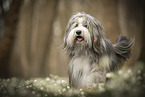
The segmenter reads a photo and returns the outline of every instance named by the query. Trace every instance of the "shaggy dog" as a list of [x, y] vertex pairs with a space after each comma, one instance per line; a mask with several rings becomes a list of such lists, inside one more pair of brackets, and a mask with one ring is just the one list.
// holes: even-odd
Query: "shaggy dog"
[[125, 36], [121, 35], [117, 38], [116, 42], [117, 43], [113, 45], [108, 39], [107, 40], [104, 36], [103, 28], [100, 22], [93, 17], [88, 14], [84, 13], [78, 13], [74, 15], [73, 15], [70, 20], [67, 26], [66, 31], [64, 36], [64, 40], [63, 49], [67, 50], [67, 52], [70, 58], [69, 68], [68, 72], [69, 76], [69, 80], [70, 86], [77, 88], [80, 88], [89, 86], [93, 84], [94, 83], [103, 82], [106, 80], [105, 76], [106, 72], [112, 71], [121, 66], [131, 55], [131, 49], [133, 45], [133, 41], [131, 41]]

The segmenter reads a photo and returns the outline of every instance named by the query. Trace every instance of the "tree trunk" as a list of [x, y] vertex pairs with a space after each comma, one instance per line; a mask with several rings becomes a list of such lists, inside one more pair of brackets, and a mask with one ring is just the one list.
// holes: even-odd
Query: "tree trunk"
[[9, 77], [10, 73], [9, 75], [9, 68], [10, 56], [12, 52], [13, 45], [15, 40], [15, 38], [17, 27], [17, 23], [19, 19], [19, 10], [23, 1], [24, 0], [13, 0], [12, 5], [11, 3], [10, 9], [6, 12], [3, 13], [4, 21], [4, 32], [3, 32], [4, 34], [1, 39], [0, 42], [0, 77], [7, 78], [5, 77]]
[[[55, 18], [56, 14], [57, 5], [58, 1], [56, 0], [30, 0], [26, 1], [25, 0], [24, 4], [21, 9], [20, 19], [18, 29], [18, 33], [15, 45], [14, 50], [11, 61], [11, 74], [16, 76], [23, 77], [33, 77], [44, 76], [46, 72], [45, 69], [45, 62], [48, 54], [49, 54], [53, 35], [52, 30], [53, 22]], [[47, 74], [49, 74], [48, 68], [47, 70]]]
[[135, 39], [135, 43], [133, 48], [132, 51], [132, 55], [130, 59], [128, 60], [124, 66], [125, 68], [134, 65], [134, 64], [139, 58], [141, 53], [144, 54], [141, 51], [142, 46], [144, 46], [142, 35], [144, 38], [143, 34], [144, 36], [144, 30], [143, 32], [144, 27], [144, 23], [145, 17], [144, 12], [145, 12], [144, 8], [144, 4], [145, 4], [144, 0], [137, 1], [135, 0], [118, 0], [118, 9], [119, 15], [118, 13], [119, 19], [119, 24], [121, 33], [133, 39], [133, 38]]

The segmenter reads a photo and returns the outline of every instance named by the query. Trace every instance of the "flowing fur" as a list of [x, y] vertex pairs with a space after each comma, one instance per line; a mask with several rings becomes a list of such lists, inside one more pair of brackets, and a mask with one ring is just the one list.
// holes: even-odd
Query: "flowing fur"
[[[108, 39], [107, 40], [104, 36], [103, 28], [100, 22], [93, 17], [85, 13], [78, 13], [74, 15], [73, 15], [70, 20], [66, 28], [66, 32], [64, 36], [64, 43], [62, 47], [63, 49], [67, 50], [67, 52], [70, 58], [69, 69], [68, 71], [69, 75], [69, 82], [72, 87], [76, 87], [76, 88], [89, 86], [95, 83], [101, 82], [105, 82], [106, 78], [105, 77], [106, 72], [112, 71], [121, 66], [131, 55], [131, 49], [133, 45], [133, 41], [131, 41], [125, 36], [121, 35], [117, 38], [116, 42], [117, 43], [113, 45]], [[77, 35], [76, 33], [77, 31], [81, 31], [81, 35]], [[77, 40], [77, 36], [78, 37], [82, 37], [81, 38]], [[78, 40], [80, 40], [82, 41], [78, 41]]]

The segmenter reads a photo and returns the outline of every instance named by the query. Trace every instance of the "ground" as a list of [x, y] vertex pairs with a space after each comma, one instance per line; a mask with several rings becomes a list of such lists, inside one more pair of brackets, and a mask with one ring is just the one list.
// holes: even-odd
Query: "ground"
[[106, 73], [107, 81], [106, 83], [102, 83], [94, 84], [92, 86], [85, 88], [81, 89], [77, 89], [71, 88], [70, 87], [68, 83], [68, 79], [66, 78], [60, 77], [56, 75], [52, 75], [52, 73], [49, 77], [43, 78], [38, 78], [22, 79], [14, 78], [4, 79], [0, 79], [0, 97], [142, 97], [145, 95], [144, 90], [145, 92], [145, 75], [144, 66], [143, 64], [139, 64], [129, 69], [124, 70], [120, 70], [114, 73]]

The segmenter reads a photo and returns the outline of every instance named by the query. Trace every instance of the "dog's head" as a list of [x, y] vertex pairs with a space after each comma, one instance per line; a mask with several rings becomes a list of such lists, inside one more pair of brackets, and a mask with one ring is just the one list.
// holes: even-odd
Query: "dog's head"
[[92, 49], [96, 52], [100, 52], [100, 48], [102, 43], [101, 42], [101, 41], [103, 37], [103, 28], [100, 22], [93, 17], [85, 13], [78, 13], [74, 15], [73, 15], [70, 20], [66, 28], [66, 32], [65, 32], [63, 48], [69, 49], [69, 48], [78, 46], [80, 47], [84, 47], [82, 46], [88, 47]]

